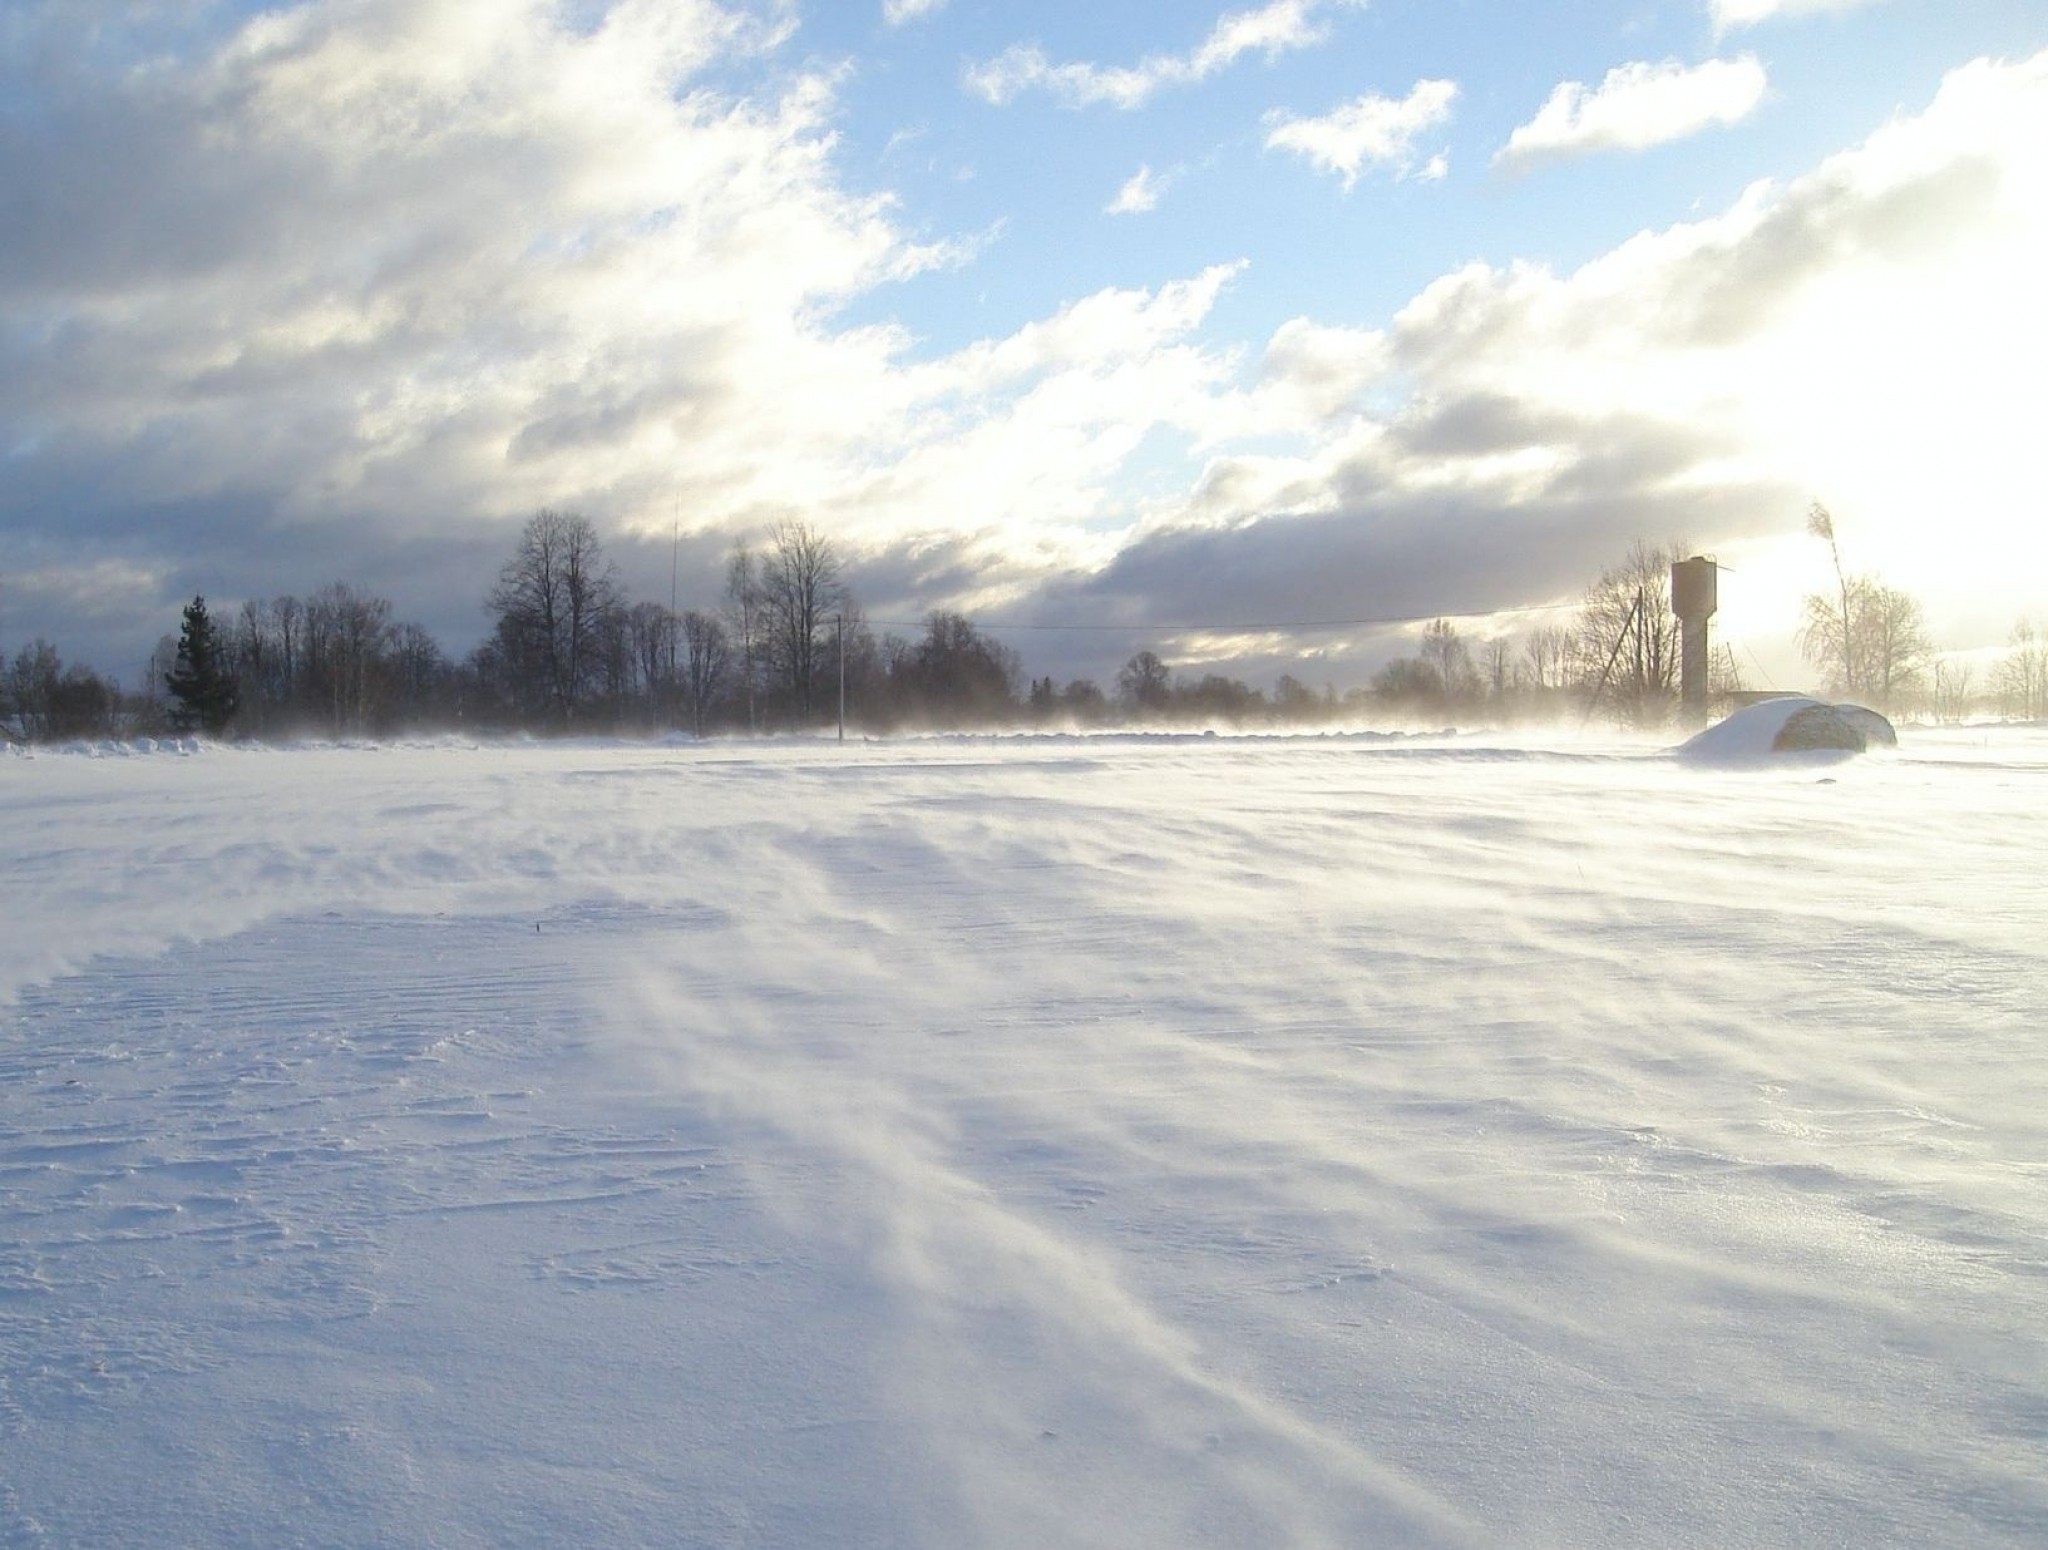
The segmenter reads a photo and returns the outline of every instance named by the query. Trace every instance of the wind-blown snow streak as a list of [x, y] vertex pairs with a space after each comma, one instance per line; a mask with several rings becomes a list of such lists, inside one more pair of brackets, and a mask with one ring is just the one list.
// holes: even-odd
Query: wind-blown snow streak
[[847, 747], [373, 749], [0, 763], [0, 1441], [0, 1543], [715, 1543], [723, 1545], [2023, 1545], [2046, 1534], [2048, 1113], [2036, 1027], [2048, 966], [2048, 744], [2026, 733], [1909, 734], [1898, 755], [1717, 770], [1635, 749], [1329, 739], [1043, 739]]

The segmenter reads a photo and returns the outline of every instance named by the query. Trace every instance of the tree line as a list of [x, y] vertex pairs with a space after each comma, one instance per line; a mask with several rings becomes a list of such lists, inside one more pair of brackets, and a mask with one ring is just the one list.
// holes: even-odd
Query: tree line
[[[1588, 715], [1643, 728], [1668, 722], [1678, 705], [1680, 627], [1669, 598], [1669, 568], [1686, 546], [1639, 543], [1595, 581], [1567, 619], [1512, 636], [1469, 637], [1443, 617], [1421, 625], [1416, 648], [1344, 693], [1283, 673], [1268, 694], [1221, 672], [1174, 668], [1148, 648], [1132, 654], [1107, 688], [1089, 679], [1025, 678], [1018, 654], [956, 612], [932, 612], [916, 635], [874, 634], [846, 582], [837, 546], [805, 522], [789, 521], [728, 553], [716, 606], [681, 610], [628, 596], [592, 522], [578, 514], [543, 508], [530, 518], [483, 600], [490, 631], [466, 659], [451, 660], [423, 626], [395, 619], [390, 602], [337, 582], [308, 596], [253, 599], [217, 618], [199, 596], [157, 646], [136, 695], [37, 641], [0, 663], [0, 730], [40, 742], [185, 731], [243, 737], [376, 737], [430, 729], [552, 733], [817, 731], [840, 718], [858, 732], [1024, 726], [1288, 726], [1500, 722]], [[1830, 515], [1816, 504], [1807, 527], [1828, 546], [1837, 586], [1805, 598], [1799, 643], [1831, 692], [1885, 709], [1957, 720], [1987, 706], [2016, 719], [2048, 718], [2048, 644], [2023, 620], [1980, 694], [1968, 665], [1933, 652], [1916, 600], [1874, 577], [1845, 570]], [[1745, 687], [1732, 653], [1723, 647], [1713, 660], [1709, 693], [1724, 697]]]

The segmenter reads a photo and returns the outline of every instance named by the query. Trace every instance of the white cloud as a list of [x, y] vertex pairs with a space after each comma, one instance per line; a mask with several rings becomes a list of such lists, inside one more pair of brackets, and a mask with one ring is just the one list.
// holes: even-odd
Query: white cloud
[[[1954, 71], [1934, 103], [1788, 186], [1762, 186], [1718, 217], [1642, 235], [1576, 272], [1482, 265], [1441, 277], [1384, 330], [1353, 332], [1298, 319], [1250, 360], [1203, 337], [1240, 265], [1086, 296], [1031, 324], [929, 359], [896, 327], [835, 322], [842, 304], [959, 256], [908, 241], [886, 200], [847, 193], [832, 162], [833, 81], [801, 76], [772, 98], [720, 95], [707, 68], [767, 42], [710, 0], [618, 5], [594, 31], [557, 26], [553, 9], [477, 0], [354, 0], [269, 15], [198, 55], [65, 88], [66, 134], [31, 141], [40, 86], [25, 78], [0, 126], [0, 201], [46, 214], [0, 243], [1, 572], [47, 576], [119, 556], [170, 600], [309, 589], [338, 578], [450, 603], [425, 620], [459, 649], [508, 529], [541, 502], [582, 507], [608, 528], [666, 528], [676, 501], [707, 542], [801, 511], [859, 553], [951, 553], [958, 571], [910, 598], [917, 609], [1092, 573], [1151, 617], [1202, 617], [1200, 586], [1243, 590], [1245, 613], [1299, 590], [1280, 618], [1401, 574], [1424, 609], [1584, 577], [1616, 539], [1681, 527], [1702, 543], [1741, 540], [1826, 498], [1877, 566], [1913, 564], [1928, 593], [1970, 547], [2003, 543], [2015, 579], [2048, 563], [2030, 515], [2048, 505], [2025, 370], [2048, 352], [2047, 58]], [[1425, 163], [1402, 124], [1431, 118], [1426, 92], [1320, 147], [1335, 173]], [[1161, 436], [1210, 460], [1176, 489], [1160, 457]]]
[[[628, 0], [585, 31], [556, 24], [553, 8], [471, 0], [355, 0], [263, 15], [196, 55], [71, 90], [66, 135], [32, 158], [0, 142], [8, 202], [54, 213], [0, 251], [0, 309], [26, 327], [1, 341], [0, 428], [8, 445], [41, 447], [36, 478], [91, 483], [97, 522], [161, 529], [150, 508], [246, 509], [256, 529], [176, 540], [192, 567], [246, 570], [263, 523], [294, 523], [294, 550], [313, 555], [325, 524], [347, 525], [364, 549], [509, 518], [544, 502], [581, 504], [615, 522], [680, 485], [698, 522], [729, 522], [776, 499], [809, 499], [845, 443], [888, 421], [891, 401], [860, 386], [887, 371], [896, 340], [881, 330], [832, 330], [822, 321], [839, 301], [950, 258], [892, 229], [885, 200], [841, 192], [830, 157], [831, 82], [799, 76], [778, 99], [723, 98], [696, 80], [707, 64], [773, 44], [742, 15], [690, 0]], [[22, 189], [33, 180], [64, 191], [61, 203]], [[58, 519], [19, 507], [23, 529]]]
[[1168, 618], [1345, 618], [1364, 612], [1468, 611], [1571, 596], [1634, 539], [1684, 536], [1737, 562], [1746, 582], [1724, 592], [1724, 622], [1779, 634], [1788, 665], [1798, 592], [1823, 582], [1801, 515], [1817, 496], [1857, 533], [1856, 565], [1880, 570], [1924, 599], [1942, 645], [1999, 641], [2048, 561], [2048, 538], [2031, 516], [2048, 504], [2048, 472], [2034, 453], [2032, 364], [2048, 352], [2048, 172], [2032, 148], [2048, 141], [2048, 53], [2016, 66], [1981, 61], [1951, 74], [1933, 104], [1786, 186], [1760, 185], [1719, 216], [1639, 236], [1570, 274], [1526, 264], [1468, 266], [1427, 286], [1382, 334], [1329, 330], [1300, 319], [1275, 333], [1255, 382], [1213, 418], [1229, 428], [1183, 506], [1140, 531], [1081, 593], [1088, 607]]
[[1170, 179], [1154, 175], [1149, 165], [1143, 165], [1121, 186], [1117, 194], [1105, 208], [1105, 213], [1120, 215], [1146, 213], [1155, 210]]
[[[1418, 137], [1448, 121], [1459, 89], [1447, 80], [1421, 80], [1403, 100], [1367, 94], [1319, 118], [1297, 118], [1276, 114], [1270, 118], [1266, 147], [1294, 151], [1319, 169], [1340, 174], [1348, 189], [1365, 170], [1385, 166], [1406, 177], [1414, 167]], [[1447, 169], [1447, 159], [1440, 152], [1428, 159], [1419, 175], [1428, 179], [1442, 178]]]
[[1717, 33], [1723, 33], [1765, 22], [1780, 16], [1796, 16], [1847, 11], [1871, 4], [1877, 0], [1708, 0]]
[[[194, 56], [99, 84], [97, 116], [79, 115], [59, 157], [19, 156], [0, 120], [0, 197], [63, 215], [0, 250], [0, 417], [0, 444], [17, 450], [0, 501], [0, 571], [42, 574], [133, 553], [175, 598], [201, 587], [222, 600], [313, 588], [339, 576], [383, 590], [460, 650], [480, 619], [475, 590], [507, 528], [542, 503], [582, 508], [612, 532], [666, 526], [675, 508], [704, 533], [755, 532], [779, 515], [802, 511], [858, 552], [957, 531], [960, 512], [978, 513], [977, 569], [1038, 574], [1100, 547], [1087, 531], [1119, 516], [1118, 472], [1153, 426], [1199, 427], [1221, 397], [1234, 359], [1192, 339], [1235, 265], [1153, 288], [1101, 291], [1015, 332], [921, 364], [898, 327], [834, 323], [841, 303], [961, 256], [907, 240], [884, 198], [844, 192], [832, 161], [833, 82], [800, 76], [774, 99], [725, 97], [702, 84], [703, 69], [762, 41], [712, 4], [624, 3], [583, 32], [556, 25], [553, 10], [480, 0], [354, 0], [264, 16]], [[62, 202], [14, 192], [33, 178], [64, 189]]]
[[1273, 0], [1255, 9], [1224, 14], [1200, 46], [1186, 54], [1149, 56], [1134, 67], [1104, 66], [1086, 62], [1055, 63], [1036, 45], [1014, 45], [992, 60], [967, 68], [965, 86], [994, 105], [1004, 105], [1032, 89], [1047, 92], [1067, 106], [1111, 105], [1125, 109], [1140, 106], [1163, 87], [1195, 84], [1227, 69], [1246, 54], [1264, 53], [1268, 58], [1321, 43], [1328, 33], [1316, 14], [1336, 6], [1357, 4], [1360, 0]]
[[1495, 159], [1496, 164], [1519, 164], [1545, 158], [1609, 150], [1641, 150], [1684, 138], [1709, 127], [1737, 123], [1755, 109], [1767, 89], [1766, 71], [1752, 54], [1729, 60], [1711, 60], [1690, 68], [1679, 61], [1627, 64], [1609, 71], [1598, 88], [1590, 89], [1578, 81], [1559, 84], [1530, 123], [1517, 128]]
[[945, 7], [947, 0], [883, 0], [882, 12], [885, 22], [891, 26], [898, 26], [915, 19], [934, 14]]
[[1152, 290], [1113, 287], [1064, 306], [1049, 319], [1031, 323], [1001, 340], [973, 345], [928, 368], [914, 369], [922, 387], [944, 383], [948, 392], [986, 392], [997, 385], [1041, 374], [1075, 368], [1097, 372], [1148, 359], [1182, 342], [1209, 314], [1224, 288], [1245, 271], [1242, 262], [1212, 266], [1192, 279], [1170, 282]]

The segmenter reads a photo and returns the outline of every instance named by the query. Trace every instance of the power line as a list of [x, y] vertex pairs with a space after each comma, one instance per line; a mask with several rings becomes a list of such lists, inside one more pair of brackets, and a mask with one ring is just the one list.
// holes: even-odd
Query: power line
[[[1447, 613], [1440, 609], [1420, 613], [1337, 619], [1246, 622], [1040, 623], [971, 620], [977, 630], [1018, 632], [1071, 633], [1243, 634], [1252, 633], [1313, 632], [1425, 622], [1439, 618], [1464, 619], [1491, 617], [1499, 615], [1559, 612], [1579, 608], [1578, 602], [1537, 605], [1521, 605], [1462, 613]], [[870, 618], [864, 622], [889, 628], [924, 628], [930, 615], [914, 620]]]

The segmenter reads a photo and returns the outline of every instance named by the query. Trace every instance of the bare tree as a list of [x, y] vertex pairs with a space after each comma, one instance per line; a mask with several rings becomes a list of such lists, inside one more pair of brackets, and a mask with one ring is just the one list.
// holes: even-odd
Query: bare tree
[[112, 736], [116, 731], [120, 697], [118, 685], [83, 664], [75, 664], [68, 668], [58, 683], [53, 700], [54, 733], [60, 738]]
[[244, 726], [260, 732], [269, 710], [281, 701], [276, 682], [279, 670], [268, 604], [259, 599], [247, 599], [239, 611], [229, 648], [234, 672], [241, 689], [241, 712]]
[[738, 651], [740, 684], [745, 702], [748, 731], [759, 730], [756, 696], [760, 639], [761, 585], [757, 561], [750, 548], [743, 541], [735, 544], [726, 564], [725, 605], [732, 642]]
[[1539, 690], [1561, 689], [1568, 686], [1572, 679], [1575, 650], [1572, 632], [1562, 626], [1550, 625], [1534, 629], [1523, 641], [1523, 663], [1528, 684]]
[[2007, 652], [1994, 669], [1993, 686], [1999, 702], [2000, 714], [2009, 719], [2032, 721], [2048, 718], [2048, 639], [2044, 639], [2029, 620], [2021, 619], [2014, 627]]
[[638, 686], [638, 667], [627, 608], [617, 603], [598, 614], [592, 659], [594, 686], [590, 710], [601, 712], [615, 725], [622, 724], [627, 716]]
[[[1843, 567], [1831, 514], [1818, 500], [1810, 505], [1807, 517], [1808, 533], [1826, 542], [1838, 585], [1836, 599], [1832, 604], [1818, 593], [1806, 598], [1806, 637], [1824, 644], [1832, 642], [1837, 682], [1850, 693], [1862, 693], [1865, 686], [1857, 654], [1857, 639], [1852, 608], [1850, 583]], [[1816, 660], [1812, 648], [1807, 649], [1809, 660]]]
[[288, 595], [244, 602], [226, 642], [238, 694], [236, 726], [259, 735], [311, 726], [336, 737], [381, 731], [394, 724], [416, 725], [452, 709], [453, 670], [430, 635], [418, 623], [394, 624], [390, 601], [336, 582], [304, 600]]
[[1952, 657], [1943, 657], [1934, 664], [1932, 676], [1932, 708], [1938, 722], [1952, 725], [1962, 722], [1967, 716], [1971, 705], [1973, 672], [1970, 664]]
[[1321, 700], [1307, 684], [1292, 674], [1283, 674], [1276, 680], [1271, 700], [1276, 719], [1287, 723], [1306, 722], [1318, 719], [1322, 716], [1324, 708]]
[[1651, 727], [1666, 720], [1675, 705], [1680, 652], [1680, 625], [1672, 609], [1669, 591], [1670, 566], [1690, 547], [1681, 541], [1659, 547], [1637, 540], [1621, 564], [1604, 572], [1589, 592], [1578, 618], [1574, 646], [1581, 674], [1595, 704], [1609, 704], [1623, 721]]
[[788, 521], [776, 525], [762, 569], [762, 594], [769, 654], [793, 714], [807, 727], [815, 720], [818, 688], [830, 657], [828, 622], [845, 601], [837, 553], [830, 540], [806, 522]]
[[1418, 657], [1396, 657], [1385, 664], [1374, 674], [1370, 688], [1371, 694], [1382, 703], [1404, 713], [1432, 713], [1442, 709], [1446, 699], [1441, 671], [1433, 664]]
[[1133, 655], [1118, 672], [1118, 694], [1127, 706], [1140, 711], [1154, 712], [1164, 708], [1170, 700], [1170, 673], [1165, 663], [1151, 650], [1141, 650]]
[[273, 599], [269, 607], [270, 623], [275, 636], [277, 681], [280, 686], [280, 703], [291, 703], [298, 695], [300, 678], [304, 670], [305, 628], [304, 607], [295, 596], [286, 595]]
[[1468, 698], [1479, 683], [1468, 646], [1454, 625], [1448, 619], [1436, 618], [1424, 628], [1420, 650], [1420, 659], [1434, 670], [1441, 685], [1441, 692], [1446, 704]]
[[1831, 692], [1869, 700], [1888, 709], [1917, 684], [1931, 649], [1919, 603], [1914, 598], [1869, 576], [1849, 578], [1837, 599], [1817, 593], [1806, 596], [1799, 643], [1808, 660], [1826, 674]]
[[438, 644], [423, 626], [410, 622], [397, 626], [388, 639], [387, 675], [397, 717], [405, 723], [416, 726], [432, 720], [446, 711], [450, 668]]
[[905, 712], [933, 726], [948, 727], [997, 723], [1015, 712], [1021, 668], [1015, 652], [976, 629], [963, 615], [936, 610], [927, 617], [924, 638], [895, 658], [890, 675], [896, 686], [895, 698]]
[[270, 601], [251, 599], [243, 602], [231, 639], [232, 666], [240, 689], [239, 724], [259, 734], [279, 729], [296, 716], [314, 710], [325, 716], [327, 707], [303, 705], [308, 686], [305, 681], [305, 607], [296, 597], [282, 596]]
[[1172, 702], [1176, 715], [1198, 724], [1240, 726], [1252, 721], [1264, 719], [1269, 709], [1265, 696], [1242, 681], [1220, 673], [1208, 673], [1191, 682], [1185, 679], [1175, 685]]
[[7, 687], [25, 739], [46, 741], [110, 736], [114, 733], [119, 695], [115, 685], [81, 663], [66, 668], [53, 645], [39, 638], [19, 653], [6, 671]]
[[1479, 657], [1481, 672], [1489, 696], [1497, 702], [1504, 700], [1514, 682], [1514, 658], [1512, 641], [1506, 636], [1494, 636], [1482, 642]]
[[1831, 692], [1868, 700], [1889, 709], [1918, 685], [1932, 649], [1918, 600], [1870, 575], [1850, 576], [1844, 567], [1831, 514], [1817, 502], [1808, 509], [1807, 531], [1827, 543], [1837, 585], [1832, 594], [1813, 593], [1804, 598], [1800, 645], [1809, 662], [1826, 673]]
[[8, 670], [9, 697], [25, 738], [31, 741], [46, 740], [54, 735], [56, 695], [62, 672], [62, 663], [56, 648], [46, 640], [38, 638], [17, 653]]
[[[844, 625], [835, 631], [835, 651], [843, 656], [843, 669], [849, 716], [855, 724], [878, 725], [872, 710], [887, 698], [886, 665], [881, 642], [869, 627], [860, 604], [848, 594], [843, 600], [839, 616]], [[835, 662], [835, 670], [842, 664]]]
[[325, 691], [331, 729], [338, 735], [359, 734], [369, 730], [383, 695], [385, 660], [393, 639], [392, 608], [387, 599], [359, 593], [345, 583], [334, 583], [313, 594], [305, 606], [308, 670]]
[[1867, 589], [1859, 620], [1862, 643], [1859, 651], [1868, 677], [1870, 691], [1882, 707], [1898, 706], [1920, 685], [1932, 648], [1919, 601], [1901, 590], [1873, 582]]
[[683, 651], [681, 687], [690, 712], [693, 732], [702, 737], [708, 711], [716, 702], [731, 661], [731, 653], [725, 629], [716, 617], [690, 609], [680, 620], [680, 635]]
[[667, 606], [644, 600], [625, 610], [623, 623], [633, 662], [633, 675], [637, 679], [650, 724], [657, 724], [673, 716], [676, 701], [677, 617]]
[[601, 680], [603, 634], [607, 615], [621, 606], [621, 593], [592, 524], [584, 516], [543, 508], [530, 519], [486, 603], [497, 617], [498, 643], [522, 701], [558, 724], [574, 724], [586, 711]]
[[1068, 682], [1059, 692], [1057, 702], [1060, 711], [1078, 726], [1100, 726], [1109, 719], [1109, 700], [1095, 681], [1085, 678], [1076, 678]]

